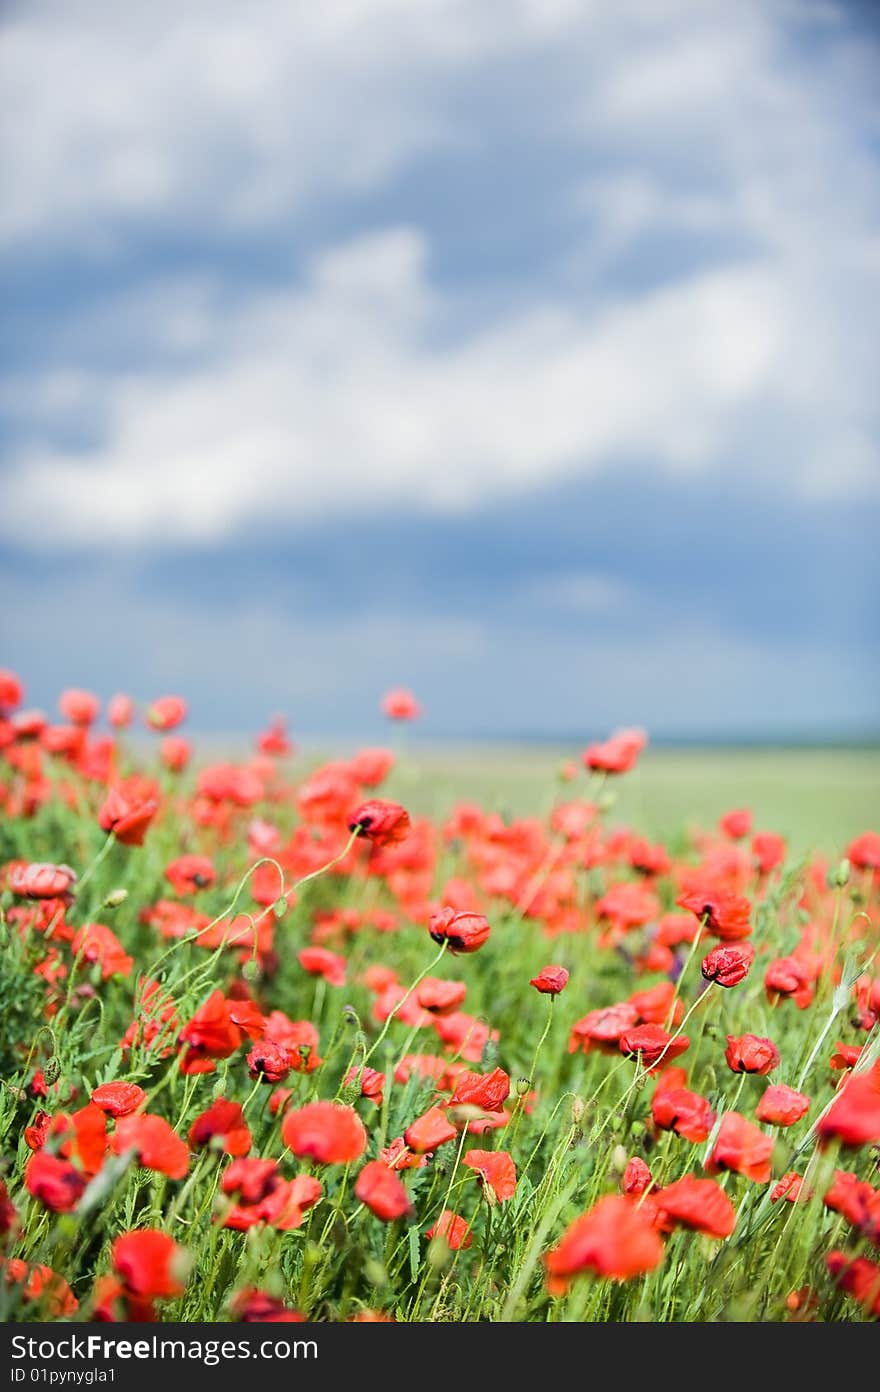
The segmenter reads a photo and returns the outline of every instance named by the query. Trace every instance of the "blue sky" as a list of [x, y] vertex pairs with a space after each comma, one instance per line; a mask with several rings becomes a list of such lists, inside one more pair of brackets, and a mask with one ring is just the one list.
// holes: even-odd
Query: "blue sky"
[[0, 34], [5, 194], [0, 214], [0, 266], [6, 310], [1, 360], [0, 584], [4, 593], [1, 663], [21, 670], [32, 702], [49, 707], [63, 684], [189, 696], [196, 729], [237, 732], [283, 710], [298, 733], [376, 736], [378, 698], [389, 685], [411, 684], [425, 703], [425, 734], [588, 737], [633, 722], [662, 737], [855, 735], [880, 728], [878, 630], [880, 175], [880, 40], [874, 7], [820, 0], [343, 0], [109, 7], [95, 0], [7, 6]]

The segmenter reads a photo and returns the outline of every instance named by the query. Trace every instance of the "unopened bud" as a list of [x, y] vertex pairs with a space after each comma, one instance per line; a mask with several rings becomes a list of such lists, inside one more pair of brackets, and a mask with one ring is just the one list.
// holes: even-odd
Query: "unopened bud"
[[59, 1078], [61, 1074], [61, 1063], [57, 1056], [52, 1055], [43, 1066], [43, 1074], [46, 1084], [51, 1085], [55, 1083]]
[[117, 888], [109, 893], [104, 900], [103, 905], [103, 909], [113, 910], [117, 908], [127, 900], [128, 896], [128, 891], [123, 888]]
[[276, 919], [281, 919], [288, 912], [289, 906], [287, 899], [281, 896], [273, 905], [273, 912]]
[[827, 876], [827, 883], [830, 888], [843, 888], [849, 881], [851, 868], [849, 859], [843, 858], [837, 866], [829, 870]]
[[586, 1105], [582, 1098], [576, 1097], [572, 1103], [571, 1110], [571, 1118], [573, 1126], [580, 1126], [586, 1114]]

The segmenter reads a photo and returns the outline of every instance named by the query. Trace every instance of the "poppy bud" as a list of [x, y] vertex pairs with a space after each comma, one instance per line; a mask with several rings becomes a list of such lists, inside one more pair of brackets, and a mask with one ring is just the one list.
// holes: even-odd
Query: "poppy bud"
[[844, 888], [849, 881], [851, 868], [849, 859], [843, 858], [837, 866], [829, 870], [827, 876], [827, 883], [830, 888]]
[[122, 905], [128, 897], [128, 891], [122, 888], [111, 891], [103, 902], [102, 907], [110, 910], [115, 909]]

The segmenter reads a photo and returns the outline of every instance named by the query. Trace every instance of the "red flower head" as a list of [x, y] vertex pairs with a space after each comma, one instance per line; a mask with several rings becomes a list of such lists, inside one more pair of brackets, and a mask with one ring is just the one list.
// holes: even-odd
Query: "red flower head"
[[8, 886], [13, 895], [33, 899], [48, 899], [63, 898], [69, 894], [77, 879], [76, 872], [68, 866], [48, 863], [27, 863], [14, 866], [8, 877]]
[[139, 1163], [146, 1168], [158, 1171], [174, 1179], [183, 1178], [189, 1167], [189, 1149], [166, 1120], [160, 1116], [145, 1113], [120, 1117], [117, 1122], [112, 1144], [116, 1153], [121, 1154], [130, 1149], [134, 1150]]
[[129, 695], [118, 693], [110, 699], [107, 709], [107, 717], [111, 725], [117, 729], [127, 728], [132, 722], [134, 715], [134, 703]]
[[183, 722], [187, 714], [187, 704], [184, 699], [178, 696], [163, 696], [154, 701], [147, 710], [147, 721], [153, 729], [164, 732], [173, 729]]
[[283, 1080], [290, 1073], [290, 1062], [288, 1052], [285, 1048], [269, 1039], [264, 1039], [256, 1044], [247, 1055], [247, 1063], [250, 1077], [271, 1084], [275, 1084]]
[[629, 771], [635, 764], [639, 754], [647, 744], [647, 737], [642, 730], [622, 730], [617, 732], [606, 741], [590, 745], [581, 756], [587, 769], [613, 774], [619, 774]]
[[655, 1188], [650, 1169], [644, 1160], [639, 1157], [631, 1157], [627, 1163], [621, 1182], [623, 1193], [631, 1197], [639, 1197]]
[[683, 893], [676, 901], [677, 905], [694, 913], [698, 919], [705, 920], [706, 930], [724, 942], [734, 942], [747, 938], [751, 932], [750, 914], [752, 906], [745, 897], [715, 886], [708, 885]]
[[716, 1115], [705, 1098], [685, 1088], [658, 1088], [653, 1097], [651, 1106], [653, 1121], [660, 1129], [670, 1131], [693, 1143], [701, 1143], [707, 1139], [715, 1123]]
[[451, 1250], [466, 1249], [472, 1245], [473, 1239], [468, 1222], [450, 1210], [444, 1210], [439, 1219], [426, 1231], [425, 1235], [429, 1240], [438, 1237], [444, 1238]]
[[214, 991], [180, 1032], [180, 1040], [189, 1046], [181, 1061], [181, 1071], [192, 1073], [214, 1071], [215, 1065], [211, 1060], [226, 1058], [236, 1051], [241, 1044], [242, 1032], [231, 1018], [229, 1003], [219, 989]]
[[769, 964], [765, 973], [764, 982], [766, 995], [769, 1002], [774, 1003], [786, 997], [791, 998], [800, 1009], [805, 1009], [811, 1004], [814, 994], [811, 971], [805, 962], [791, 955], [776, 959]]
[[732, 1234], [736, 1221], [736, 1212], [730, 1199], [714, 1180], [697, 1178], [692, 1175], [687, 1175], [650, 1196], [650, 1201], [659, 1229], [669, 1232], [678, 1227], [693, 1229], [709, 1237], [725, 1238]]
[[731, 839], [738, 840], [748, 836], [751, 830], [753, 818], [750, 809], [738, 809], [727, 813], [720, 818], [719, 826], [722, 832]]
[[367, 1163], [359, 1175], [355, 1185], [355, 1196], [368, 1207], [372, 1213], [383, 1221], [389, 1222], [411, 1215], [414, 1211], [405, 1187], [394, 1171], [378, 1159]]
[[399, 721], [408, 721], [418, 719], [422, 713], [422, 709], [419, 703], [410, 691], [406, 689], [401, 688], [391, 690], [382, 698], [381, 709], [387, 718]]
[[361, 1096], [373, 1101], [378, 1107], [383, 1104], [385, 1076], [383, 1073], [368, 1067], [360, 1067], [353, 1065], [348, 1071], [344, 1080], [346, 1084], [359, 1084]]
[[345, 985], [347, 966], [346, 959], [322, 947], [307, 947], [298, 952], [298, 961], [305, 971], [313, 975], [322, 977], [332, 986], [340, 987]]
[[880, 1189], [874, 1189], [870, 1183], [860, 1180], [857, 1175], [837, 1169], [833, 1183], [824, 1196], [824, 1203], [826, 1207], [845, 1216], [848, 1222], [876, 1245], [880, 1247]]
[[619, 1042], [620, 1052], [631, 1056], [639, 1056], [644, 1067], [650, 1070], [661, 1061], [669, 1063], [689, 1049], [690, 1043], [689, 1037], [685, 1035], [672, 1036], [660, 1026], [655, 1024], [646, 1024], [629, 1029], [621, 1035]]
[[784, 838], [774, 833], [757, 833], [752, 840], [751, 847], [756, 866], [761, 874], [767, 875], [784, 862], [786, 853], [786, 844]]
[[490, 934], [490, 925], [483, 915], [465, 910], [457, 912], [448, 906], [431, 913], [429, 924], [429, 932], [432, 939], [439, 944], [444, 942], [453, 953], [473, 953], [484, 945]]
[[488, 1151], [472, 1150], [464, 1157], [463, 1164], [476, 1172], [481, 1182], [486, 1197], [495, 1196], [489, 1201], [503, 1201], [513, 1197], [516, 1190], [517, 1176], [514, 1162], [509, 1153], [502, 1151]]
[[847, 857], [857, 870], [880, 870], [880, 833], [873, 831], [867, 831], [851, 841], [847, 849]]
[[348, 830], [368, 840], [374, 845], [381, 848], [394, 845], [405, 840], [410, 830], [410, 818], [406, 810], [398, 803], [375, 799], [359, 805], [349, 816], [347, 820]]
[[154, 1298], [167, 1298], [181, 1294], [184, 1289], [177, 1275], [183, 1263], [183, 1252], [169, 1235], [154, 1229], [144, 1229], [127, 1233], [117, 1238], [113, 1245], [113, 1263], [128, 1292], [141, 1297]]
[[367, 1135], [361, 1120], [351, 1107], [331, 1102], [318, 1101], [286, 1114], [282, 1123], [282, 1138], [293, 1153], [300, 1157], [311, 1158], [323, 1164], [347, 1163], [358, 1159], [366, 1149]]
[[465, 1000], [467, 988], [463, 982], [451, 981], [428, 976], [420, 983], [415, 992], [416, 1003], [422, 1009], [438, 1016], [447, 1015], [456, 1010]]
[[181, 772], [186, 769], [192, 756], [192, 746], [189, 741], [179, 736], [168, 735], [161, 742], [159, 748], [160, 757], [164, 766], [171, 772]]
[[444, 1111], [439, 1107], [432, 1107], [408, 1127], [404, 1134], [405, 1142], [410, 1149], [418, 1154], [435, 1151], [440, 1145], [455, 1139], [457, 1134], [455, 1127], [450, 1123]]
[[138, 1084], [122, 1081], [115, 1081], [100, 1085], [91, 1094], [91, 1102], [110, 1115], [116, 1118], [126, 1116], [140, 1108], [147, 1098], [147, 1094]]
[[555, 996], [562, 992], [569, 980], [569, 972], [564, 967], [556, 965], [548, 965], [543, 968], [536, 977], [530, 980], [530, 984], [540, 993]]
[[728, 1170], [741, 1174], [757, 1183], [765, 1183], [770, 1179], [771, 1169], [770, 1160], [775, 1142], [739, 1113], [731, 1111], [724, 1114], [713, 1150], [706, 1167], [710, 1173]]
[[283, 1301], [264, 1291], [251, 1287], [245, 1287], [236, 1294], [231, 1303], [230, 1309], [238, 1322], [303, 1322], [305, 1318], [301, 1313], [285, 1305]]
[[715, 982], [722, 987], [730, 988], [740, 983], [748, 974], [755, 957], [755, 949], [749, 943], [743, 946], [731, 945], [721, 945], [711, 950], [703, 960], [701, 969], [704, 979]]
[[596, 1047], [605, 1052], [617, 1052], [621, 1036], [636, 1024], [639, 1018], [639, 1010], [630, 1001], [591, 1011], [573, 1025], [568, 1045], [568, 1052], [574, 1052], [580, 1048], [586, 1054]]
[[647, 1217], [625, 1196], [608, 1195], [600, 1199], [591, 1209], [568, 1228], [558, 1245], [544, 1257], [550, 1294], [564, 1294], [572, 1277], [583, 1271], [589, 1271], [598, 1276], [619, 1280], [627, 1280], [654, 1269], [662, 1259], [663, 1245], [659, 1235]]
[[864, 1308], [866, 1312], [880, 1319], [880, 1266], [863, 1257], [852, 1257], [839, 1250], [834, 1250], [826, 1256], [826, 1265], [830, 1275], [838, 1286], [856, 1299]]
[[391, 771], [395, 761], [395, 757], [392, 751], [384, 748], [366, 748], [359, 751], [351, 761], [349, 767], [352, 775], [361, 787], [375, 787], [382, 783]]
[[69, 1212], [75, 1209], [86, 1187], [86, 1180], [73, 1165], [41, 1150], [35, 1153], [28, 1162], [25, 1173], [25, 1184], [28, 1191], [48, 1208], [56, 1212]]
[[810, 1106], [810, 1098], [792, 1088], [785, 1085], [769, 1085], [757, 1106], [755, 1114], [759, 1121], [786, 1127], [791, 1126], [805, 1116]]
[[844, 1145], [853, 1147], [880, 1142], [880, 1062], [868, 1073], [853, 1073], [844, 1083], [832, 1102], [830, 1107], [818, 1124], [818, 1135], [823, 1142], [836, 1138]]
[[167, 865], [164, 873], [176, 893], [181, 896], [194, 893], [199, 890], [209, 888], [215, 884], [217, 876], [213, 861], [205, 855], [182, 855]]
[[456, 1080], [455, 1088], [447, 1106], [476, 1106], [488, 1112], [500, 1112], [510, 1093], [510, 1078], [502, 1068], [498, 1067], [488, 1074], [483, 1074], [467, 1071], [462, 1072]]
[[252, 1139], [240, 1104], [220, 1097], [213, 1102], [210, 1107], [196, 1118], [189, 1131], [189, 1144], [195, 1148], [201, 1148], [216, 1140], [221, 1150], [228, 1155], [236, 1157], [245, 1155], [250, 1148]]
[[139, 802], [132, 802], [116, 788], [111, 788], [99, 812], [98, 821], [102, 830], [114, 836], [122, 845], [139, 846], [143, 844], [147, 829], [157, 812], [159, 805], [158, 800], [154, 798]]
[[728, 1034], [725, 1055], [728, 1065], [733, 1072], [766, 1075], [779, 1065], [780, 1059], [779, 1051], [770, 1039], [746, 1034], [738, 1037]]
[[100, 703], [97, 697], [91, 692], [75, 689], [64, 690], [58, 700], [58, 708], [64, 719], [77, 726], [88, 727], [96, 721], [100, 708]]
[[120, 942], [111, 929], [100, 923], [89, 923], [80, 928], [74, 936], [71, 945], [74, 956], [88, 963], [99, 963], [101, 970], [102, 980], [107, 980], [114, 975], [128, 975], [133, 965], [133, 958], [125, 953]]
[[24, 697], [23, 685], [17, 675], [9, 669], [0, 669], [0, 716], [6, 716], [22, 704]]

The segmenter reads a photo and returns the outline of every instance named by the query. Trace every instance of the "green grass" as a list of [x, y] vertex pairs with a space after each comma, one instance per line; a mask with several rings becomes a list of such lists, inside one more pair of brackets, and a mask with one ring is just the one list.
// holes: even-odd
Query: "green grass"
[[[851, 838], [880, 821], [880, 749], [822, 748], [798, 749], [653, 749], [649, 747], [632, 773], [608, 784], [616, 799], [609, 820], [630, 824], [643, 833], [663, 840], [694, 824], [711, 828], [725, 811], [746, 805], [754, 811], [756, 829], [777, 831], [787, 836], [795, 854], [816, 850], [830, 856], [840, 855]], [[554, 797], [583, 794], [585, 775], [561, 790], [556, 774], [573, 751], [539, 747], [500, 749], [484, 745], [404, 754], [393, 783], [414, 809], [430, 816], [444, 815], [455, 802], [472, 800], [509, 815], [523, 816], [545, 811]]]

